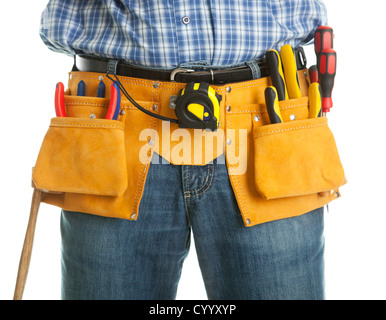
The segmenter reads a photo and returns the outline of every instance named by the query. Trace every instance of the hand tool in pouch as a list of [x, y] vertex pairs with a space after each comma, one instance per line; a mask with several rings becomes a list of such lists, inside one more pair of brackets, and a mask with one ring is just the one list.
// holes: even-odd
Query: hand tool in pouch
[[278, 123], [282, 123], [283, 121], [279, 106], [278, 95], [276, 90], [274, 86], [270, 86], [265, 89], [265, 98], [267, 110], [271, 124]]
[[175, 109], [175, 113], [178, 119], [178, 124], [180, 128], [208, 129], [212, 131], [217, 130], [219, 123], [219, 105], [222, 99], [221, 95], [217, 94], [213, 88], [208, 83], [204, 82], [197, 83], [191, 82], [186, 85], [186, 87], [179, 92], [177, 96], [172, 96], [170, 100], [170, 107]]
[[332, 49], [333, 49], [333, 30], [331, 27], [327, 26], [319, 26], [315, 32], [314, 41], [314, 50], [316, 55], [317, 63], [317, 70], [319, 70], [320, 66], [320, 56], [323, 50]]
[[332, 49], [333, 47], [333, 30], [331, 27], [327, 26], [319, 26], [315, 32], [314, 45], [315, 54], [318, 56], [323, 50], [328, 49]]
[[319, 68], [321, 95], [322, 93], [322, 108], [323, 116], [326, 116], [326, 113], [331, 111], [329, 110], [333, 107], [332, 96], [332, 92], [334, 85], [334, 81], [336, 73], [336, 52], [332, 49], [324, 49], [320, 55], [320, 64]]
[[311, 83], [318, 82], [319, 82], [318, 71], [318, 69], [316, 65], [312, 65], [309, 69], [310, 81]]
[[104, 80], [101, 80], [98, 85], [97, 90], [97, 97], [104, 98], [105, 96], [105, 91], [106, 87], [103, 81]]
[[82, 79], [78, 84], [77, 89], [77, 96], [85, 96], [85, 92], [86, 86], [85, 88], [85, 83]]
[[319, 83], [315, 82], [313, 82], [309, 87], [309, 93], [308, 91], [309, 101], [309, 118], [314, 118], [321, 117], [322, 107], [322, 105], [321, 96]]
[[301, 96], [300, 86], [297, 71], [296, 59], [294, 53], [293, 49], [291, 45], [284, 45], [281, 49], [280, 53], [283, 67], [284, 71], [284, 75], [286, 84], [287, 85], [288, 95], [290, 99], [300, 98]]
[[276, 50], [272, 49], [273, 50], [268, 50], [266, 53], [266, 58], [270, 76], [272, 81], [273, 86], [276, 88], [278, 96], [279, 101], [285, 100], [288, 99], [288, 94], [287, 90], [284, 76], [280, 57], [278, 52]]
[[64, 87], [63, 83], [59, 82], [56, 86], [55, 97], [55, 108], [56, 116], [59, 117], [65, 117], [67, 116], [65, 107], [64, 98]]
[[117, 120], [119, 113], [120, 108], [121, 98], [120, 90], [118, 86], [115, 82], [112, 82], [111, 86], [110, 101], [109, 107], [105, 118], [108, 119]]

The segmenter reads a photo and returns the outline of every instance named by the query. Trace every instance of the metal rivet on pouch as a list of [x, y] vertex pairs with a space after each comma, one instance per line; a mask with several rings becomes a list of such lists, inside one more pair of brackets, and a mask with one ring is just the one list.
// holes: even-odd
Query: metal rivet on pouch
[[231, 108], [231, 106], [227, 106], [226, 109], [227, 112], [230, 112]]
[[251, 223], [250, 219], [246, 219], [246, 222], [249, 226]]
[[156, 83], [153, 83], [153, 87], [157, 89], [157, 87], [158, 89], [160, 84], [158, 82], [154, 82]]
[[260, 119], [261, 118], [257, 115], [254, 116], [254, 121], [258, 122]]
[[228, 93], [231, 92], [231, 87], [229, 85], [226, 89], [226, 90]]
[[232, 142], [232, 140], [230, 139], [227, 140], [227, 145], [230, 145]]
[[157, 106], [156, 104], [152, 106], [152, 110], [155, 111], [158, 109], [158, 104]]
[[133, 213], [130, 218], [133, 219], [137, 216], [135, 215], [137, 214]]
[[290, 120], [295, 120], [296, 118], [297, 117], [293, 114], [291, 115], [290, 116]]
[[125, 110], [121, 109], [123, 110], [120, 110], [120, 115], [124, 115], [125, 114]]
[[90, 114], [89, 118], [94, 119], [96, 118], [96, 115], [94, 114]]
[[335, 197], [339, 198], [337, 197], [339, 197], [339, 193], [337, 192], [335, 192]]
[[307, 75], [308, 76], [306, 71], [304, 71], [304, 75], [307, 79]]
[[153, 144], [154, 146], [154, 140], [152, 139], [151, 138], [148, 142], [148, 144], [152, 146]]
[[98, 80], [100, 81], [104, 81], [102, 80], [104, 79], [102, 75], [100, 76], [99, 76]]

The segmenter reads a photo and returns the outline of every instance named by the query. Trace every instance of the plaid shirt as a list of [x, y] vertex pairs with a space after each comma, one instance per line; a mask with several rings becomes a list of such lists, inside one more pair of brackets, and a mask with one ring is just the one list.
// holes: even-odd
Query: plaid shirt
[[125, 60], [134, 64], [156, 68], [173, 68], [185, 63], [203, 61], [212, 66], [228, 66], [259, 58], [270, 48], [278, 49], [285, 44], [290, 44], [294, 47], [306, 44], [312, 40], [315, 28], [326, 23], [326, 9], [322, 1], [318, 0], [189, 0], [91, 0], [87, 1], [75, 0], [50, 0], [42, 15], [40, 33], [42, 40], [51, 50], [68, 54], [87, 54]]

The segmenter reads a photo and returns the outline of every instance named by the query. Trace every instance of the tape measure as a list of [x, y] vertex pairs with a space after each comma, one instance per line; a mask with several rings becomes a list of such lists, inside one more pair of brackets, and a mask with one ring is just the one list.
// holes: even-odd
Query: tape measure
[[178, 119], [179, 128], [186, 128], [209, 129], [214, 131], [218, 128], [219, 122], [219, 106], [222, 99], [221, 95], [217, 94], [213, 88], [208, 83], [202, 82], [199, 83], [189, 82], [185, 88], [181, 90], [177, 96], [172, 96], [170, 102], [170, 107], [175, 108], [175, 113]]

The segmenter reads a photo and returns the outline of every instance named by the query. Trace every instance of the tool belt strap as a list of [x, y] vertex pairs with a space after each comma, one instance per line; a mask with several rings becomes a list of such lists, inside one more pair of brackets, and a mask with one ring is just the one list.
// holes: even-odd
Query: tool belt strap
[[[179, 68], [172, 70], [146, 69], [128, 64], [122, 61], [119, 61], [116, 72], [118, 76], [137, 78], [160, 81], [174, 81], [183, 83], [194, 82], [207, 82], [213, 84], [221, 84], [232, 83], [242, 81], [253, 80], [253, 73], [251, 69], [247, 64], [231, 68], [212, 70], [212, 69], [197, 71], [187, 68]], [[73, 71], [101, 73], [107, 73], [109, 60], [107, 59], [86, 56], [75, 56]], [[265, 62], [260, 62], [258, 65], [260, 69], [261, 76], [268, 76], [268, 70]]]

